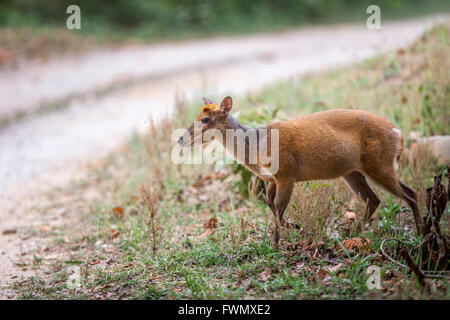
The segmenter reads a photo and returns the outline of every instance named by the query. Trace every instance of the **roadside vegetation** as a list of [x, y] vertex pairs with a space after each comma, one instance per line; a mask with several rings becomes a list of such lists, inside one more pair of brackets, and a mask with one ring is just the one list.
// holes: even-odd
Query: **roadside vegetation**
[[81, 30], [66, 30], [67, 8], [74, 1], [22, 0], [5, 0], [0, 3], [0, 66], [13, 66], [21, 59], [46, 59], [50, 56], [61, 54], [76, 54], [87, 48], [104, 45], [118, 45], [135, 41], [166, 41], [222, 35], [277, 31], [302, 25], [348, 22], [365, 23], [368, 16], [366, 10], [369, 5], [375, 4], [380, 6], [383, 20], [406, 18], [421, 15], [450, 12], [450, 4], [444, 0], [411, 1], [405, 0], [363, 0], [343, 0], [339, 1], [327, 0], [304, 1], [294, 0], [260, 0], [257, 4], [243, 0], [216, 0], [212, 1], [186, 0], [159, 0], [145, 1], [137, 0], [117, 1], [99, 0], [95, 1], [81, 0], [75, 2], [81, 9]]
[[[9, 285], [21, 299], [234, 299], [260, 298], [275, 299], [450, 299], [449, 281], [426, 278], [427, 288], [421, 287], [413, 274], [387, 260], [379, 253], [382, 239], [396, 238], [412, 245], [419, 245], [410, 209], [400, 201], [378, 189], [382, 203], [369, 226], [357, 228], [365, 206], [354, 199], [342, 180], [298, 183], [286, 215], [287, 219], [300, 225], [300, 230], [282, 230], [279, 250], [270, 248], [270, 232], [273, 226], [273, 215], [261, 196], [262, 185], [238, 165], [174, 165], [169, 158], [173, 144], [170, 140], [173, 129], [186, 128], [201, 106], [200, 99], [188, 103], [179, 96], [174, 115], [151, 127], [147, 136], [134, 135], [127, 144], [102, 161], [92, 164], [87, 177], [52, 191], [47, 196], [52, 201], [52, 206], [38, 205], [33, 209], [47, 215], [64, 208], [74, 219], [70, 226], [30, 228], [30, 234], [47, 238], [49, 242], [30, 256], [24, 256], [20, 267], [34, 272], [33, 276], [15, 281]], [[406, 146], [399, 170], [401, 179], [418, 191], [421, 207], [424, 212], [425, 189], [433, 184], [433, 176], [442, 168], [426, 149], [419, 147], [416, 142], [416, 136], [449, 134], [450, 90], [449, 86], [450, 54], [449, 26], [441, 25], [426, 33], [411, 46], [351, 67], [293, 79], [268, 88], [259, 93], [235, 98], [234, 115], [250, 126], [282, 119], [289, 119], [316, 111], [335, 108], [364, 109], [386, 117], [403, 131]], [[371, 264], [381, 268], [381, 289], [367, 288], [368, 268]], [[67, 285], [75, 266], [80, 275], [80, 286]], [[440, 227], [448, 234], [449, 212], [448, 208]]]

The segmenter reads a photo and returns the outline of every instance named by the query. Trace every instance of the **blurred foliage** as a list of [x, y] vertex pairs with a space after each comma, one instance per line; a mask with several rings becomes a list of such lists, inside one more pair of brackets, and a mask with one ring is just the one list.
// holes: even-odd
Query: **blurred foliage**
[[450, 2], [443, 0], [418, 0], [413, 2], [406, 0], [263, 0], [256, 1], [238, 0], [131, 0], [124, 1], [110, 0], [3, 0], [0, 4], [0, 26], [25, 26], [32, 27], [41, 26], [60, 27], [64, 28], [67, 16], [66, 9], [69, 4], [76, 4], [80, 6], [82, 15], [82, 33], [94, 34], [102, 36], [118, 37], [129, 36], [148, 38], [181, 37], [222, 33], [269, 31], [300, 24], [317, 23], [331, 23], [341, 21], [356, 21], [363, 22], [367, 19], [366, 8], [371, 4], [380, 5], [382, 18], [397, 18], [450, 10]]

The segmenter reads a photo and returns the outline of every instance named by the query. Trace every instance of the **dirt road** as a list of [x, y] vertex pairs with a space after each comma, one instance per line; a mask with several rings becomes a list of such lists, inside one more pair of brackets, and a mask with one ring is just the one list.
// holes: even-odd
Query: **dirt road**
[[16, 216], [17, 205], [26, 205], [26, 198], [21, 194], [35, 183], [47, 186], [54, 181], [63, 182], [71, 179], [79, 163], [101, 157], [120, 143], [134, 131], [144, 129], [149, 117], [156, 119], [171, 111], [176, 91], [190, 98], [203, 95], [219, 98], [223, 94], [240, 94], [260, 89], [264, 86], [290, 77], [353, 63], [379, 53], [404, 45], [418, 37], [427, 28], [436, 22], [445, 20], [450, 17], [430, 17], [393, 23], [383, 23], [381, 31], [369, 31], [365, 25], [339, 25], [306, 28], [280, 33], [192, 41], [170, 44], [141, 45], [113, 50], [103, 49], [77, 57], [55, 59], [44, 63], [23, 62], [16, 70], [0, 71], [0, 119], [11, 118], [22, 112], [37, 112], [37, 116], [27, 117], [0, 128], [0, 278], [4, 280], [14, 273], [14, 261], [24, 240], [17, 236], [1, 234], [6, 229], [19, 229], [24, 226], [36, 222], [37, 216]]

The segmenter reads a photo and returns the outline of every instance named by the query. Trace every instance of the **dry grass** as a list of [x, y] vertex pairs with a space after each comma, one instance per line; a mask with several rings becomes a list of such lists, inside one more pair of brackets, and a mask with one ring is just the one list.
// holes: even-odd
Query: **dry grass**
[[147, 224], [149, 227], [149, 233], [151, 233], [152, 241], [152, 248], [154, 254], [157, 250], [157, 228], [156, 223], [158, 206], [159, 196], [148, 187], [142, 184], [139, 187], [139, 191], [148, 213]]
[[328, 234], [326, 232], [332, 218], [341, 217], [346, 208], [347, 204], [350, 199], [351, 193], [342, 181], [337, 180], [335, 181], [327, 181], [300, 183], [296, 184], [294, 189], [293, 194], [289, 208], [286, 214], [293, 221], [299, 224], [301, 228], [301, 237], [311, 239], [318, 241]]
[[22, 59], [44, 61], [56, 55], [67, 54], [78, 54], [94, 48], [100, 44], [98, 39], [87, 36], [79, 36], [74, 32], [66, 29], [42, 28], [37, 31], [29, 28], [2, 28], [0, 31], [0, 67], [15, 67]]

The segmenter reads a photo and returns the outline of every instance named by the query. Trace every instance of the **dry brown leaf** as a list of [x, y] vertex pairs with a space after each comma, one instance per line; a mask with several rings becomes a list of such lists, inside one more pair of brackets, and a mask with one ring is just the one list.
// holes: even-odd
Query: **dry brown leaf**
[[327, 272], [322, 268], [320, 266], [316, 273], [317, 277], [323, 280], [327, 275]]
[[203, 186], [210, 182], [211, 180], [215, 180], [224, 178], [225, 176], [226, 175], [222, 172], [219, 172], [215, 173], [208, 173], [201, 176], [191, 185], [194, 188], [198, 188]]
[[353, 221], [356, 220], [356, 216], [355, 212], [351, 211], [346, 211], [344, 214], [344, 218], [349, 221]]
[[324, 242], [320, 241], [321, 242], [314, 242], [310, 240], [307, 239], [307, 240], [297, 242], [288, 245], [288, 249], [293, 250], [298, 249], [302, 251], [316, 251], [316, 250], [324, 245]]
[[324, 268], [320, 267], [319, 267], [317, 271], [315, 272], [313, 277], [314, 281], [327, 281], [330, 277]]
[[366, 238], [362, 239], [358, 237], [357, 237], [345, 240], [342, 241], [342, 245], [350, 252], [352, 252], [356, 250], [367, 252], [370, 250], [370, 240]]
[[401, 94], [401, 100], [402, 104], [406, 104], [408, 101], [407, 97], [405, 95]]
[[110, 212], [111, 215], [115, 218], [117, 218], [121, 220], [124, 218], [124, 210], [122, 207], [118, 206], [115, 206]]
[[117, 237], [119, 234], [119, 232], [115, 229], [110, 229], [109, 232], [112, 239], [113, 237], [113, 239]]
[[208, 229], [218, 228], [217, 227], [217, 223], [219, 221], [215, 218], [210, 218], [205, 224], [204, 222], [204, 227]]
[[264, 282], [269, 279], [272, 275], [272, 271], [270, 267], [266, 267], [264, 271], [260, 273], [258, 277], [258, 281], [260, 281]]
[[342, 263], [340, 263], [334, 266], [328, 267], [326, 268], [328, 272], [333, 273], [337, 272], [342, 266]]

